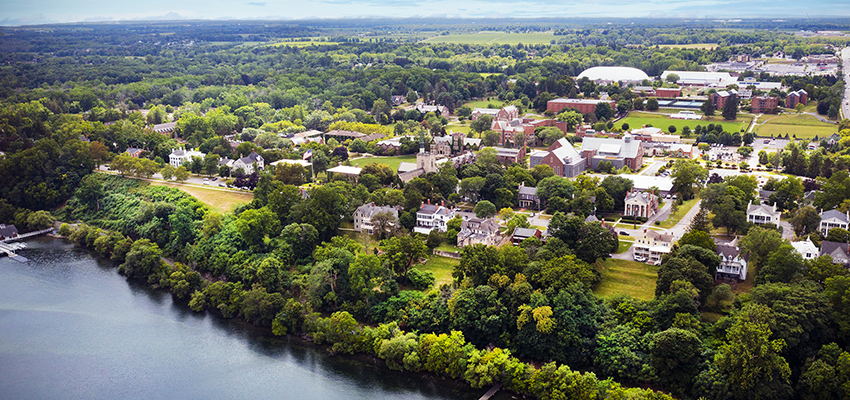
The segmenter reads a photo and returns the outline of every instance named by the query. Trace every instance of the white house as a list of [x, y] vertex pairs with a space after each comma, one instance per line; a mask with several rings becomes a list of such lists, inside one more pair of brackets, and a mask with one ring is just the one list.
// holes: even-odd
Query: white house
[[169, 155], [169, 161], [172, 166], [176, 168], [180, 166], [184, 163], [191, 160], [193, 156], [194, 157], [198, 157], [202, 159], [205, 157], [205, 153], [200, 152], [192, 150], [178, 149], [172, 149], [172, 151]]
[[747, 265], [749, 253], [743, 255], [736, 242], [726, 244], [718, 244], [717, 248], [717, 252], [721, 257], [721, 261], [720, 266], [716, 269], [715, 279], [734, 279], [738, 281], [744, 281], [747, 276]]
[[798, 253], [802, 256], [804, 260], [810, 260], [814, 259], [818, 257], [820, 251], [810, 239], [808, 236], [805, 241], [801, 241], [791, 242], [791, 244]]
[[433, 205], [429, 204], [422, 204], [417, 214], [416, 224], [413, 232], [425, 234], [429, 234], [433, 229], [437, 229], [442, 232], [447, 232], [447, 227], [446, 223], [454, 217], [455, 212], [441, 205]]
[[641, 258], [647, 263], [657, 265], [661, 264], [661, 259], [664, 254], [670, 253], [674, 239], [672, 234], [666, 233], [660, 233], [649, 229], [645, 228], [636, 236], [633, 248], [632, 246], [635, 259]]
[[398, 217], [398, 207], [382, 206], [376, 206], [374, 202], [363, 205], [357, 208], [353, 215], [354, 223], [354, 229], [361, 232], [365, 230], [369, 234], [373, 234], [373, 228], [371, 220], [374, 215], [381, 213], [389, 213], [397, 219]]
[[760, 205], [754, 205], [751, 200], [748, 204], [747, 213], [747, 221], [756, 224], [774, 224], [778, 226], [780, 219], [781, 212], [776, 210], [776, 205], [769, 206], [764, 204]]
[[632, 190], [626, 194], [624, 216], [632, 216], [648, 218], [655, 214], [658, 210], [659, 201], [657, 196], [651, 193]]
[[826, 236], [831, 228], [841, 228], [847, 230], [850, 219], [850, 212], [846, 213], [842, 213], [834, 209], [820, 213], [821, 221], [819, 227], [819, 229], [822, 235]]
[[458, 247], [463, 247], [478, 244], [482, 244], [490, 246], [498, 244], [500, 240], [500, 225], [492, 219], [472, 218], [461, 222], [461, 230], [457, 236]]
[[254, 165], [255, 163], [259, 171], [264, 169], [264, 158], [252, 150], [251, 154], [239, 158], [233, 161], [230, 167], [234, 171], [241, 167], [246, 174], [250, 174], [254, 172]]

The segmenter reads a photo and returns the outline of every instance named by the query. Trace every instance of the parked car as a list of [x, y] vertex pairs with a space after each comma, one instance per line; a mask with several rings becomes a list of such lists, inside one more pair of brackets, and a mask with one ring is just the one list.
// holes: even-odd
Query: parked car
[[203, 185], [210, 185], [210, 182], [205, 180], [205, 181], [202, 182]]
[[634, 258], [634, 261], [641, 262], [645, 262], [646, 260], [646, 258], [642, 256], [637, 256], [637, 254]]
[[225, 187], [227, 186], [223, 183], [219, 183], [218, 186], [221, 187]]
[[625, 231], [621, 231], [620, 230], [619, 235], [626, 236], [630, 235], [629, 234], [629, 233]]

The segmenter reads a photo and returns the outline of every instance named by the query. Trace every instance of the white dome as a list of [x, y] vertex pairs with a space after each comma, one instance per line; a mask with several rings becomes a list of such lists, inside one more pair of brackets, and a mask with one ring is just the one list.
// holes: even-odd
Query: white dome
[[641, 70], [630, 67], [621, 67], [603, 66], [590, 68], [582, 72], [578, 77], [579, 78], [586, 77], [593, 81], [603, 80], [608, 81], [641, 81], [649, 78], [647, 74]]

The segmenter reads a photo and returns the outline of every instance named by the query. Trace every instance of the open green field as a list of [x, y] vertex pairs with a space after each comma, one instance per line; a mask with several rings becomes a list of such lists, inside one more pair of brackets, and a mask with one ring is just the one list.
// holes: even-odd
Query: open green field
[[446, 35], [433, 37], [420, 41], [423, 43], [440, 43], [463, 44], [503, 44], [516, 45], [520, 43], [525, 44], [550, 44], [552, 40], [556, 39], [555, 33], [512, 33], [487, 31], [478, 33], [468, 34]]
[[624, 253], [629, 250], [629, 249], [633, 244], [633, 242], [621, 241], [619, 241], [618, 250], [614, 253], [616, 254], [620, 254]]
[[319, 46], [324, 45], [332, 45], [341, 44], [338, 42], [319, 41], [313, 40], [308, 41], [291, 41], [277, 42], [268, 45], [273, 47], [284, 46], [297, 47], [301, 48], [313, 45]]
[[669, 114], [658, 114], [642, 112], [630, 112], [629, 116], [615, 123], [620, 126], [624, 123], [628, 123], [631, 129], [639, 128], [644, 125], [651, 125], [666, 131], [671, 124], [677, 128], [676, 134], [680, 134], [683, 127], [688, 126], [693, 131], [697, 125], [701, 125], [705, 127], [709, 124], [722, 125], [724, 130], [731, 133], [741, 131], [742, 128], [748, 127], [752, 117], [739, 114], [738, 118], [734, 121], [724, 121], [722, 117], [716, 116], [711, 119], [693, 120], [670, 119]]
[[470, 132], [470, 126], [468, 123], [464, 125], [465, 124], [455, 123], [451, 123], [445, 127], [447, 132], [449, 131], [454, 132], [460, 132], [466, 134]]
[[657, 267], [651, 265], [628, 260], [608, 259], [596, 263], [602, 274], [602, 281], [593, 292], [600, 297], [608, 297], [620, 294], [628, 294], [636, 298], [644, 300], [650, 300], [654, 298], [657, 276]]
[[460, 264], [460, 260], [445, 257], [435, 256], [430, 256], [424, 264], [415, 265], [416, 268], [422, 271], [429, 271], [435, 274], [435, 287], [438, 287], [443, 284], [449, 284], [452, 280], [452, 272], [455, 266]]
[[405, 155], [407, 156], [383, 157], [374, 157], [354, 159], [350, 160], [352, 164], [357, 164], [361, 167], [368, 164], [375, 163], [379, 163], [387, 165], [394, 171], [397, 171], [399, 166], [401, 162], [407, 162], [416, 163], [416, 155]]
[[677, 224], [692, 208], [697, 203], [698, 199], [691, 199], [693, 200], [684, 201], [682, 205], [677, 208], [676, 212], [672, 212], [667, 220], [660, 222], [659, 227], [662, 228], [667, 229], [671, 228]]
[[720, 46], [716, 43], [696, 43], [694, 44], [665, 44], [657, 45], [660, 47], [671, 48], [694, 49], [709, 49], [709, 50]]
[[235, 207], [240, 204], [247, 203], [253, 200], [253, 194], [249, 192], [243, 192], [219, 189], [215, 189], [175, 183], [158, 181], [151, 181], [151, 185], [162, 185], [179, 189], [193, 196], [217, 211], [224, 213], [232, 212]]
[[[806, 114], [793, 114], [789, 115], [764, 116], [759, 119], [758, 123], [764, 122], [764, 125], [757, 125], [753, 131], [759, 136], [772, 137], [790, 135], [792, 138], [795, 134], [798, 139], [811, 139], [815, 137], [822, 138], [837, 132], [837, 125], [823, 122], [814, 116]], [[766, 118], [763, 122], [762, 118]]]
[[501, 108], [503, 105], [505, 103], [497, 98], [494, 98], [490, 100], [483, 99], [485, 100], [476, 100], [470, 101], [464, 104], [465, 105], [473, 109], [476, 108], [492, 108], [487, 105], [493, 105], [493, 108]]

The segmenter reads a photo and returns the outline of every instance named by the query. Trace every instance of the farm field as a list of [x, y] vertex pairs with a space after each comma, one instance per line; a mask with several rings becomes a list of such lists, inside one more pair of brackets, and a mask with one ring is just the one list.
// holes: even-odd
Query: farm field
[[[796, 114], [792, 115], [768, 116], [763, 125], [760, 124], [755, 127], [754, 131], [758, 136], [773, 137], [789, 135], [793, 137], [795, 134], [798, 139], [812, 139], [816, 136], [822, 138], [837, 132], [837, 125], [830, 124], [819, 120], [814, 116], [805, 114]], [[763, 117], [759, 119], [758, 123], [762, 122]]]
[[207, 188], [189, 185], [158, 181], [150, 181], [151, 185], [162, 185], [179, 189], [191, 195], [219, 212], [224, 213], [232, 212], [235, 206], [240, 204], [247, 203], [253, 200], [253, 194], [234, 191], [230, 191]]
[[654, 298], [657, 275], [657, 267], [647, 264], [627, 260], [609, 259], [596, 263], [600, 270], [602, 274], [602, 281], [593, 292], [600, 297], [610, 297], [619, 294], [628, 294], [636, 298], [644, 300], [650, 300]]
[[720, 45], [716, 43], [695, 43], [693, 44], [662, 44], [658, 47], [672, 48], [693, 49], [711, 49], [715, 48]]
[[407, 156], [383, 157], [375, 157], [363, 158], [351, 159], [352, 165], [357, 163], [361, 167], [368, 164], [375, 163], [379, 163], [387, 165], [394, 171], [397, 171], [399, 166], [401, 162], [409, 162], [416, 163], [416, 155], [405, 155]]
[[631, 129], [639, 128], [644, 125], [651, 125], [666, 131], [671, 124], [677, 128], [677, 134], [681, 133], [682, 128], [686, 126], [690, 127], [692, 131], [698, 125], [705, 127], [709, 124], [722, 125], [724, 130], [731, 133], [741, 131], [742, 127], [747, 128], [752, 119], [752, 116], [739, 114], [738, 119], [734, 121], [726, 121], [717, 115], [713, 119], [691, 120], [670, 119], [669, 114], [676, 112], [672, 111], [661, 114], [642, 112], [631, 112], [628, 117], [616, 122], [616, 126], [624, 123], [628, 123]]
[[553, 33], [512, 33], [487, 31], [471, 34], [464, 34], [437, 36], [426, 39], [419, 43], [440, 43], [463, 44], [503, 44], [516, 45], [520, 43], [525, 44], [550, 44], [551, 41], [557, 39]]

